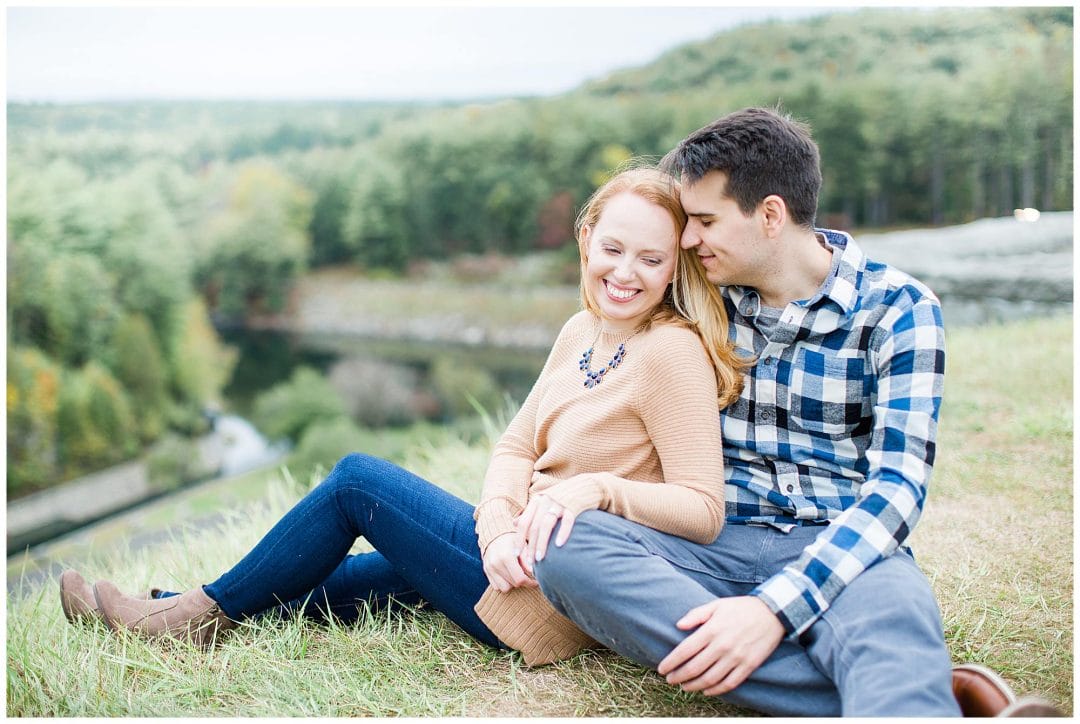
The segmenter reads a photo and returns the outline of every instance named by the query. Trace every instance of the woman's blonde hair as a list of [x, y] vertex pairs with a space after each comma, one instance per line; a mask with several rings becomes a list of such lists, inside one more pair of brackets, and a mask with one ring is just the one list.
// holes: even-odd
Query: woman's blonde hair
[[655, 168], [636, 160], [633, 165], [619, 171], [595, 191], [579, 212], [575, 225], [575, 233], [579, 249], [581, 272], [580, 294], [583, 307], [599, 318], [600, 310], [587, 279], [588, 248], [581, 230], [595, 227], [609, 200], [622, 193], [632, 193], [659, 206], [669, 213], [674, 224], [676, 244], [678, 250], [672, 282], [647, 324], [668, 323], [692, 329], [700, 338], [710, 358], [717, 377], [719, 406], [723, 408], [735, 401], [742, 391], [743, 381], [742, 371], [750, 363], [738, 355], [729, 337], [729, 325], [723, 301], [717, 288], [707, 279], [705, 271], [695, 252], [681, 248], [679, 241], [686, 226], [687, 218], [681, 204], [679, 184], [673, 177]]

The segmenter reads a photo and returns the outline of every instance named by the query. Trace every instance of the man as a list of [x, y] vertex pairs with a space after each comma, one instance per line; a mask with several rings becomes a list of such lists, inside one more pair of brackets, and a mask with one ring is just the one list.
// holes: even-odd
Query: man
[[711, 280], [721, 288], [737, 347], [755, 358], [740, 399], [721, 413], [726, 467], [726, 525], [715, 543], [701, 546], [596, 510], [579, 515], [564, 546], [551, 546], [534, 570], [545, 597], [597, 641], [665, 675], [668, 682], [774, 715], [959, 715], [938, 607], [928, 583], [903, 544], [919, 520], [931, 471], [944, 371], [944, 340], [939, 302], [927, 287], [895, 269], [868, 260], [846, 233], [813, 228], [821, 177], [818, 150], [805, 127], [767, 109], [747, 109], [727, 115], [686, 138], [663, 162], [683, 183], [682, 201], [689, 218], [681, 245], [695, 249]]

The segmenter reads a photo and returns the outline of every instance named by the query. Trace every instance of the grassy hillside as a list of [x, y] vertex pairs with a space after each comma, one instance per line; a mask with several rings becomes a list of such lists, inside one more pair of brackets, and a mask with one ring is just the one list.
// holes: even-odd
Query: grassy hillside
[[[112, 636], [101, 626], [76, 629], [63, 620], [54, 583], [36, 589], [10, 585], [7, 606], [7, 714], [15, 716], [724, 716], [746, 714], [703, 696], [682, 694], [651, 673], [607, 651], [591, 652], [552, 666], [526, 669], [517, 654], [498, 653], [479, 645], [437, 613], [366, 616], [354, 625], [324, 627], [297, 620], [248, 622], [212, 653]], [[941, 603], [947, 641], [954, 661], [971, 661], [995, 667], [1020, 692], [1046, 696], [1070, 714], [1073, 704], [1073, 602], [1072, 319], [1060, 318], [954, 331], [947, 336], [949, 358], [936, 468], [923, 518], [910, 542]], [[274, 474], [266, 479], [265, 504], [231, 503], [226, 520], [213, 530], [176, 530], [156, 546], [129, 552], [115, 542], [79, 565], [89, 578], [106, 577], [133, 591], [155, 585], [180, 588], [209, 580], [237, 560], [308, 486]], [[411, 449], [401, 463], [468, 500], [476, 500], [491, 444], [444, 441]]]

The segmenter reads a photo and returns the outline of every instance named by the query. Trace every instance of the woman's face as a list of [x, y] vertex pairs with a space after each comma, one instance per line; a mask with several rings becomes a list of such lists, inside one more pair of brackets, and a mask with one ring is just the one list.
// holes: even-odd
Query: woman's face
[[622, 192], [608, 200], [595, 226], [581, 229], [588, 255], [585, 281], [600, 310], [606, 329], [613, 331], [631, 331], [646, 321], [663, 298], [674, 273], [678, 248], [675, 222], [665, 209], [631, 192]]

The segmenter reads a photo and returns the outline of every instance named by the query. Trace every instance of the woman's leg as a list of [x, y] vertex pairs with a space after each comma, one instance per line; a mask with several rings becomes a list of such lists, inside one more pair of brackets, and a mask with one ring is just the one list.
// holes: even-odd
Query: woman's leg
[[412, 606], [421, 603], [423, 599], [410, 584], [399, 576], [391, 563], [380, 553], [376, 551], [349, 556], [315, 589], [274, 609], [268, 609], [267, 613], [275, 610], [286, 615], [297, 611], [314, 620], [325, 621], [331, 616], [343, 622], [352, 622], [359, 617], [361, 605], [365, 603], [371, 611], [379, 611], [394, 605]]
[[[238, 564], [203, 589], [233, 619], [254, 615], [267, 609], [311, 595], [311, 602], [328, 600], [331, 610], [367, 601], [384, 602], [389, 595], [418, 596], [440, 610], [475, 638], [494, 646], [502, 645], [472, 610], [487, 586], [472, 518], [473, 506], [391, 463], [365, 455], [351, 455], [342, 459], [328, 477], [292, 508]], [[380, 555], [347, 556], [353, 542], [362, 535]]]

